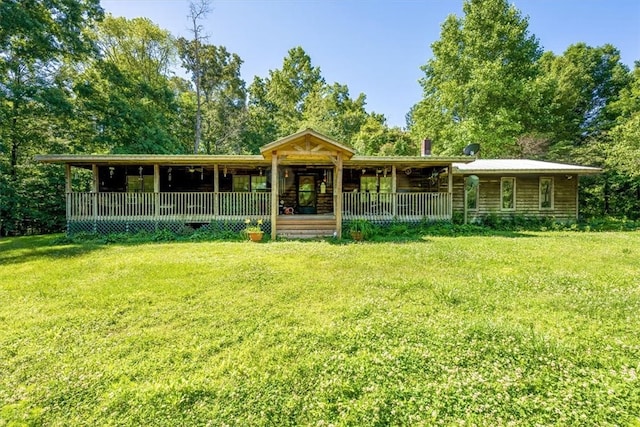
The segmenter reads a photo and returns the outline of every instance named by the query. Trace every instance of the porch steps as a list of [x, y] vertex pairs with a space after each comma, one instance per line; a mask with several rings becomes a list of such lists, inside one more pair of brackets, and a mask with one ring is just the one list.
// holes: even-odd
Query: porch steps
[[336, 229], [336, 220], [334, 216], [326, 215], [280, 215], [277, 219], [277, 236], [290, 239], [306, 239], [320, 237], [332, 237]]

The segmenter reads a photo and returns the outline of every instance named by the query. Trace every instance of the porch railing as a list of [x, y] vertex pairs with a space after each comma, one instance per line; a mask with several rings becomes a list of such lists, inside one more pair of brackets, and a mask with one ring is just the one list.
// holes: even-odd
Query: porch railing
[[382, 219], [415, 220], [425, 218], [431, 220], [447, 220], [452, 218], [452, 196], [448, 193], [343, 193], [343, 218], [347, 220], [361, 218], [373, 220]]
[[230, 192], [226, 193], [195, 192], [153, 193], [67, 193], [67, 220], [161, 220], [172, 221], [205, 222], [217, 218], [234, 219], [243, 219], [251, 217], [266, 217], [270, 216], [271, 194], [267, 193]]
[[[203, 222], [220, 219], [268, 218], [271, 213], [271, 192], [221, 192], [217, 193], [207, 192], [176, 192], [172, 193], [67, 193], [67, 220], [163, 220], [170, 221]], [[432, 220], [446, 220], [452, 217], [452, 199], [449, 193], [344, 193], [342, 218], [346, 220], [361, 218], [376, 220], [416, 220], [425, 218]]]

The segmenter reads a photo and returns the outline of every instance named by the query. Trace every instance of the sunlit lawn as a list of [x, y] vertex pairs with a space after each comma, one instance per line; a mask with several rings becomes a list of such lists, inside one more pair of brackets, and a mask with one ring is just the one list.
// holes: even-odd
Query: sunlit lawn
[[508, 237], [428, 237], [422, 242], [341, 244], [322, 242], [230, 242], [121, 245], [59, 245], [53, 237], [0, 239], [0, 425], [332, 425], [421, 425], [448, 424], [508, 425], [640, 425], [640, 232], [616, 233], [523, 233]]

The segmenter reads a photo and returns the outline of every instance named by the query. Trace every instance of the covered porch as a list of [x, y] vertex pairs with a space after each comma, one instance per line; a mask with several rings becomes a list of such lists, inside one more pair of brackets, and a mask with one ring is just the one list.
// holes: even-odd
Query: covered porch
[[[64, 164], [66, 173], [66, 214], [68, 224], [93, 224], [93, 230], [108, 230], [108, 224], [125, 223], [148, 224], [146, 229], [164, 224], [182, 224], [194, 227], [220, 222], [231, 225], [239, 231], [244, 227], [244, 221], [262, 219], [267, 233], [274, 239], [279, 235], [288, 235], [291, 229], [307, 228], [310, 234], [341, 236], [343, 224], [356, 219], [365, 219], [373, 222], [450, 220], [452, 216], [452, 161], [466, 161], [466, 158], [407, 157], [378, 157], [356, 156], [353, 150], [309, 129], [263, 146], [260, 155], [207, 156], [203, 155], [49, 155], [36, 157], [40, 162]], [[84, 185], [77, 185], [77, 173], [85, 175]]]

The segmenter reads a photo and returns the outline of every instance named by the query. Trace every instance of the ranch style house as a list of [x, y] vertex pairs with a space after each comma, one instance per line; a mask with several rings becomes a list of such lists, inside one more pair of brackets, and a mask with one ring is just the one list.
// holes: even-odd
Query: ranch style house
[[[428, 144], [423, 144], [422, 155], [385, 157], [356, 155], [354, 150], [311, 129], [307, 129], [263, 146], [259, 155], [61, 155], [53, 154], [36, 156], [37, 162], [65, 164], [67, 232], [71, 234], [83, 231], [104, 233], [206, 226], [239, 231], [244, 228], [246, 220], [262, 220], [262, 228], [274, 239], [279, 236], [293, 238], [324, 236], [341, 237], [344, 224], [356, 219], [365, 219], [375, 223], [392, 222], [451, 221], [455, 214], [471, 222], [488, 215], [506, 216], [551, 217], [561, 221], [577, 220], [578, 214], [578, 187], [580, 175], [601, 173], [599, 168], [529, 160], [477, 159], [473, 156], [431, 156]], [[76, 192], [72, 180], [75, 173], [91, 174], [91, 188]]]

